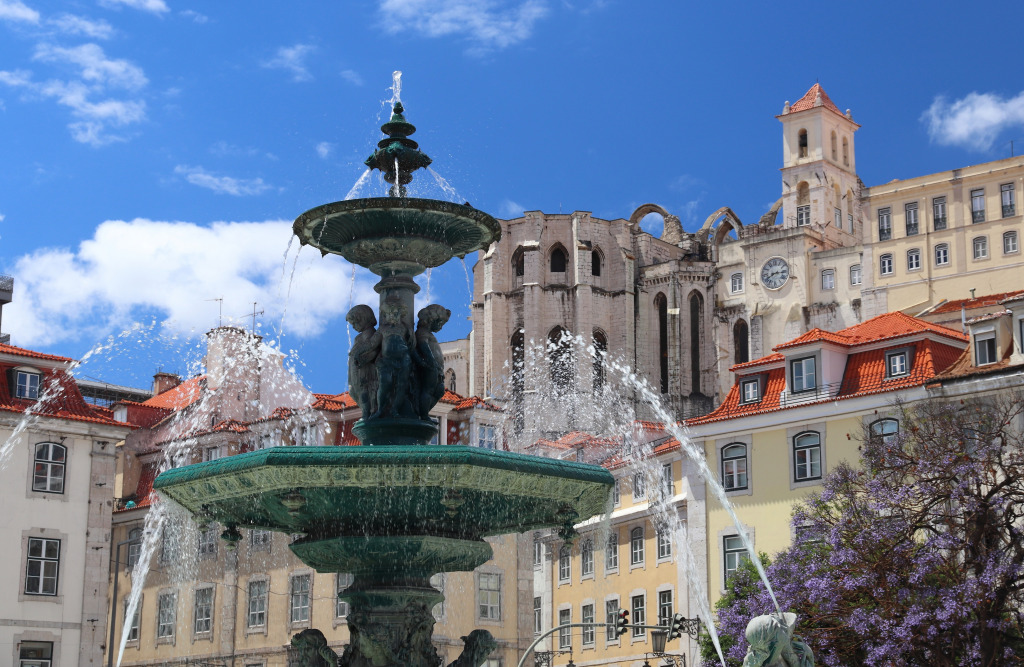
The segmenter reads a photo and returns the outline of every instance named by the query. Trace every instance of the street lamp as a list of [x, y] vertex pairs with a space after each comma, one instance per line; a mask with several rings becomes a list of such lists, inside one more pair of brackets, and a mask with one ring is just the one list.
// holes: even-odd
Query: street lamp
[[653, 653], [658, 654], [665, 653], [667, 638], [667, 632], [655, 630], [651, 632], [652, 645]]

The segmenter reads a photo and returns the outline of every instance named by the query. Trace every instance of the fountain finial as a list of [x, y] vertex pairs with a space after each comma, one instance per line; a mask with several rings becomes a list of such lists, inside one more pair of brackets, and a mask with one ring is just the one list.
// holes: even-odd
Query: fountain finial
[[408, 138], [417, 129], [404, 118], [404, 107], [400, 101], [396, 101], [389, 121], [381, 126], [381, 131], [389, 137], [378, 142], [378, 149], [364, 162], [369, 168], [381, 170], [385, 181], [392, 184], [389, 194], [393, 197], [406, 197], [406, 186], [412, 179], [412, 172], [420, 168], [430, 166], [432, 159], [419, 150], [416, 142]]

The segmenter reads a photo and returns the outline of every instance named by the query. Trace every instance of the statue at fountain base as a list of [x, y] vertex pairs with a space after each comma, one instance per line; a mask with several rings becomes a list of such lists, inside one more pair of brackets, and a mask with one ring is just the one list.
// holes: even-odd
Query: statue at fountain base
[[787, 612], [771, 614], [755, 617], [748, 623], [745, 633], [749, 646], [742, 667], [814, 667], [814, 659], [812, 651], [800, 638], [793, 635], [796, 623], [796, 614]]

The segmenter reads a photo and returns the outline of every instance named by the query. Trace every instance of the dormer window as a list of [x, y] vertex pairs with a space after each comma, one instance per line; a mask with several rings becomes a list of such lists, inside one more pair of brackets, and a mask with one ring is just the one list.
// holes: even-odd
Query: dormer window
[[813, 356], [791, 361], [792, 393], [797, 393], [816, 389], [815, 360]]
[[886, 376], [890, 378], [904, 376], [908, 374], [909, 370], [909, 366], [907, 356], [907, 352], [905, 351], [892, 352], [886, 353]]
[[38, 399], [41, 374], [28, 371], [16, 371], [16, 385], [15, 394], [17, 398], [34, 400]]
[[754, 378], [752, 379], [742, 380], [740, 385], [741, 389], [741, 403], [745, 404], [759, 402], [761, 398], [760, 389], [760, 383], [758, 378]]
[[982, 366], [995, 363], [998, 360], [996, 356], [995, 333], [990, 331], [990, 333], [978, 334], [975, 338], [974, 342], [976, 361], [976, 366]]

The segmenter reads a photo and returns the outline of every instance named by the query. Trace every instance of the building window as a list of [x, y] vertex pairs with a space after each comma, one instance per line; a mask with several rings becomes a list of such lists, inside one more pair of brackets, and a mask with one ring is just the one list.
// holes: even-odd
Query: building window
[[618, 642], [619, 636], [617, 633], [616, 624], [618, 618], [619, 604], [618, 598], [605, 601], [606, 611], [606, 642]]
[[636, 472], [633, 476], [632, 494], [633, 494], [634, 501], [644, 499], [646, 495], [644, 474], [641, 472]]
[[19, 643], [19, 661], [20, 667], [51, 667], [52, 663], [53, 646], [53, 642], [23, 641]]
[[949, 249], [948, 244], [943, 243], [935, 246], [935, 262], [937, 266], [946, 266], [949, 262]]
[[478, 573], [478, 592], [477, 596], [480, 619], [489, 620], [501, 620], [501, 575], [490, 573]]
[[181, 541], [177, 524], [173, 523], [169, 521], [165, 521], [162, 529], [161, 542], [161, 556], [160, 561], [162, 564], [171, 563], [177, 560], [180, 549]]
[[657, 557], [660, 560], [671, 558], [672, 552], [672, 545], [671, 534], [667, 528], [663, 528], [663, 529], [656, 531]]
[[798, 206], [796, 210], [797, 216], [797, 226], [806, 226], [810, 224], [810, 205], [804, 205], [802, 206]]
[[336, 580], [335, 603], [335, 617], [342, 618], [347, 616], [349, 612], [349, 603], [341, 599], [341, 595], [352, 585], [354, 578], [351, 573], [336, 573]]
[[64, 446], [54, 443], [38, 443], [35, 448], [35, 454], [33, 480], [33, 491], [63, 494], [64, 488], [66, 450]]
[[795, 360], [791, 363], [792, 375], [792, 393], [797, 393], [816, 389], [815, 364], [815, 357], [807, 357], [801, 359]]
[[632, 610], [631, 625], [633, 625], [632, 632], [633, 637], [643, 637], [646, 631], [642, 626], [645, 624], [645, 594], [632, 596], [631, 601]]
[[269, 550], [271, 543], [271, 531], [257, 529], [254, 529], [249, 532], [250, 541], [249, 542], [251, 550]]
[[616, 479], [613, 485], [612, 494], [613, 505], [618, 507], [621, 503], [621, 489], [620, 480]]
[[550, 271], [553, 273], [562, 273], [566, 272], [567, 260], [566, 252], [558, 246], [550, 253]]
[[844, 137], [842, 141], [843, 162], [844, 166], [849, 166], [849, 145], [848, 138]]
[[157, 638], [171, 638], [174, 636], [176, 623], [176, 594], [172, 592], [163, 593], [158, 596], [157, 633]]
[[595, 629], [593, 624], [595, 621], [595, 610], [593, 604], [587, 604], [581, 606], [581, 623], [592, 625], [582, 627], [582, 644], [585, 646], [591, 646], [595, 644]]
[[534, 635], [539, 634], [544, 631], [543, 622], [543, 614], [542, 597], [533, 597], [534, 623]]
[[1000, 186], [1001, 193], [1002, 217], [1009, 217], [1015, 215], [1015, 204], [1014, 183], [1008, 183]]
[[747, 473], [747, 448], [745, 444], [739, 443], [733, 443], [722, 448], [722, 477], [723, 487], [728, 491], [746, 489], [748, 484]]
[[21, 371], [16, 372], [16, 389], [15, 393], [17, 398], [36, 400], [38, 396], [40, 381], [40, 375], [36, 373]]
[[534, 533], [534, 556], [533, 558], [534, 566], [541, 566], [543, 563], [543, 559], [544, 545], [540, 538], [540, 533]]
[[744, 291], [743, 272], [732, 273], [730, 277], [730, 293], [740, 293]]
[[212, 629], [212, 608], [214, 592], [214, 587], [203, 587], [195, 590], [194, 607], [194, 634], [199, 634], [210, 633]]
[[143, 538], [143, 529], [140, 527], [136, 527], [129, 530], [128, 535], [129, 542], [128, 547], [126, 567], [130, 571], [138, 561], [141, 554], [141, 550]]
[[921, 266], [921, 254], [919, 249], [912, 249], [907, 251], [907, 267], [908, 271], [920, 270]]
[[794, 452], [795, 481], [801, 481], [821, 479], [821, 458], [820, 435], [815, 432], [806, 432], [796, 436], [793, 443]]
[[833, 161], [838, 161], [837, 136], [834, 130], [831, 133], [831, 157]]
[[478, 443], [480, 448], [492, 450], [496, 449], [496, 445], [497, 439], [496, 434], [497, 430], [494, 425], [484, 425], [482, 424], [478, 426]]
[[886, 353], [886, 359], [887, 377], [897, 377], [907, 375], [909, 371], [907, 360], [907, 352], [904, 351]]
[[872, 437], [881, 439], [884, 444], [889, 445], [893, 444], [898, 436], [899, 424], [897, 420], [891, 419], [883, 419], [873, 422], [870, 426], [870, 430]]
[[222, 447], [210, 447], [203, 450], [203, 461], [205, 462], [218, 460], [224, 457], [224, 451]]
[[608, 541], [606, 545], [606, 562], [605, 567], [606, 571], [618, 569], [618, 535], [617, 530], [612, 529], [608, 537]]
[[947, 226], [946, 197], [937, 197], [932, 200], [933, 208], [933, 222], [935, 231], [945, 230]]
[[660, 392], [663, 394], [668, 393], [669, 389], [668, 327], [668, 312], [667, 299], [664, 294], [659, 292], [655, 297], [654, 301], [654, 305], [657, 311], [658, 323], [658, 343]]
[[559, 612], [559, 629], [558, 633], [559, 641], [559, 648], [563, 650], [571, 648], [571, 628], [564, 627], [571, 623], [571, 609], [561, 609]]
[[982, 236], [980, 237], [975, 237], [972, 242], [974, 259], [984, 259], [988, 257], [987, 242], [987, 237]]
[[571, 572], [571, 553], [568, 546], [562, 546], [559, 552], [559, 562], [558, 569], [560, 582], [565, 582], [569, 581]]
[[593, 575], [594, 571], [594, 562], [593, 543], [591, 539], [587, 539], [583, 543], [581, 550], [581, 576]]
[[591, 260], [592, 258], [592, 277], [600, 277], [602, 268], [601, 255], [598, 250], [593, 250]]
[[741, 562], [749, 557], [740, 536], [733, 536], [727, 536], [723, 538], [724, 572], [724, 578], [727, 582], [728, 579], [738, 568]]
[[1003, 250], [1004, 254], [1012, 254], [1018, 252], [1018, 236], [1016, 231], [1008, 231], [1003, 234]]
[[127, 641], [132, 642], [139, 640], [140, 632], [141, 604], [141, 599], [138, 603], [130, 619], [128, 615], [130, 599], [127, 596], [124, 600], [124, 621], [125, 625], [128, 629]]
[[826, 269], [821, 272], [821, 284], [822, 290], [833, 290], [835, 287], [835, 273], [833, 269]]
[[665, 626], [670, 626], [673, 616], [673, 594], [671, 590], [658, 591], [658, 625]]
[[991, 364], [997, 361], [996, 353], [995, 338], [994, 333], [975, 337], [976, 366], [981, 366]]
[[862, 284], [862, 269], [860, 264], [855, 264], [850, 267], [850, 284], [854, 286]]
[[739, 319], [734, 323], [733, 330], [734, 363], [745, 363], [749, 361], [749, 328], [747, 323], [743, 319]]
[[28, 538], [28, 551], [26, 567], [25, 594], [52, 596], [57, 595], [58, 572], [59, 573], [61, 541], [56, 539]]
[[266, 618], [268, 602], [268, 580], [258, 580], [256, 581], [250, 581], [248, 585], [248, 603], [247, 626], [250, 628], [257, 628], [266, 626]]
[[631, 530], [630, 539], [631, 565], [640, 565], [644, 563], [644, 531], [643, 527], [636, 527]]
[[880, 275], [891, 275], [893, 272], [893, 255], [888, 253], [880, 256]]
[[837, 229], [842, 230], [842, 218], [843, 220], [842, 209], [839, 207], [834, 207], [834, 224]]
[[[445, 594], [446, 586], [446, 581], [444, 573], [438, 573], [431, 576], [429, 581], [431, 586], [435, 588], [442, 596]], [[443, 599], [435, 605], [432, 610], [432, 614], [435, 620], [440, 620], [444, 617], [445, 611], [445, 600]]]
[[520, 247], [514, 251], [512, 259], [514, 277], [523, 277], [525, 272], [525, 255], [523, 249]]
[[198, 554], [200, 558], [211, 558], [216, 556], [217, 550], [217, 542], [218, 536], [216, 528], [209, 528], [199, 532]]
[[662, 492], [665, 497], [673, 497], [675, 490], [671, 463], [667, 463], [662, 465]]
[[905, 204], [905, 212], [906, 234], [908, 236], [913, 236], [919, 234], [918, 213], [918, 206], [917, 202]]
[[290, 583], [290, 623], [305, 623], [309, 621], [310, 617], [310, 600], [311, 576], [309, 574], [292, 576]]
[[891, 215], [891, 209], [887, 207], [883, 208], [877, 210], [878, 220], [878, 231], [879, 241], [883, 241], [890, 240], [892, 236]]
[[971, 190], [971, 199], [972, 221], [974, 223], [984, 222], [985, 218], [985, 200], [984, 189]]

